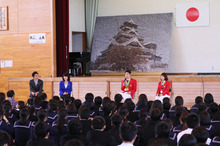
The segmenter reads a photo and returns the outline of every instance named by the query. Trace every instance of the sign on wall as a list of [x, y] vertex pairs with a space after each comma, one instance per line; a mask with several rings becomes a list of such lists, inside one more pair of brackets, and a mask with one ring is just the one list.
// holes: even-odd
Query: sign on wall
[[0, 30], [8, 30], [8, 7], [6, 6], [0, 6]]
[[29, 43], [46, 43], [46, 33], [35, 33], [33, 34], [29, 34]]

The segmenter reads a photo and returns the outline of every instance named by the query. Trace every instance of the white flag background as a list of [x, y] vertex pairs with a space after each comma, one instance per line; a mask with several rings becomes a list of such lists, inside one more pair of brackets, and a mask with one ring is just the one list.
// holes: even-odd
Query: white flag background
[[179, 27], [199, 26], [209, 26], [209, 2], [195, 2], [191, 3], [182, 3], [176, 4], [176, 26]]

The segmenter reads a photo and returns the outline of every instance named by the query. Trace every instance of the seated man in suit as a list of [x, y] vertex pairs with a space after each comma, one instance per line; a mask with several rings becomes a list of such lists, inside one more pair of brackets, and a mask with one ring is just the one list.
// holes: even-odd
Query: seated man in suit
[[30, 97], [33, 98], [35, 96], [37, 96], [43, 92], [43, 81], [39, 79], [39, 76], [38, 71], [37, 73], [36, 71], [32, 73], [32, 75], [33, 79], [29, 81], [30, 93]]

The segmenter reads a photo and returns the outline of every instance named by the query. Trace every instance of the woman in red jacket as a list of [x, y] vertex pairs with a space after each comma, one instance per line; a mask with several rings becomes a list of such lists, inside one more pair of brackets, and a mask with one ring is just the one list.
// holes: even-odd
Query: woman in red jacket
[[135, 79], [131, 78], [131, 72], [130, 70], [126, 70], [125, 73], [125, 79], [121, 81], [121, 90], [124, 91], [120, 94], [122, 95], [124, 100], [126, 100], [128, 98], [134, 98], [134, 95], [136, 91], [137, 85], [137, 83]]
[[160, 76], [161, 81], [159, 82], [156, 94], [156, 98], [154, 99], [159, 100], [162, 102], [164, 101], [162, 100], [166, 97], [170, 98], [171, 83], [168, 81], [168, 78], [166, 73], [162, 73]]

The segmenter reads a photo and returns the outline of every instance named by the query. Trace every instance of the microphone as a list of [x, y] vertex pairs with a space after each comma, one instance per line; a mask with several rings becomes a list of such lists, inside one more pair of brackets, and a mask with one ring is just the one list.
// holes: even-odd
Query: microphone
[[126, 78], [125, 78], [123, 82], [127, 81], [126, 80]]

